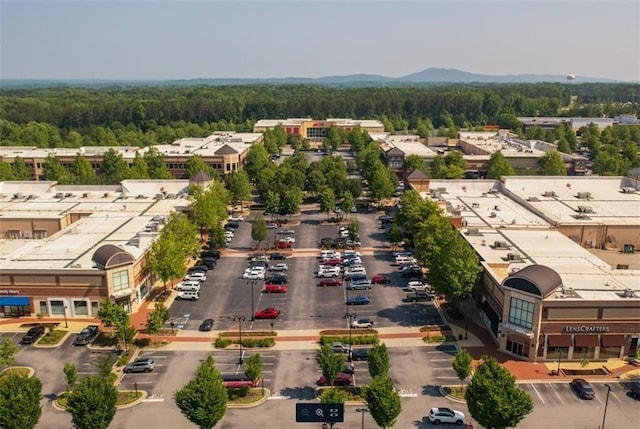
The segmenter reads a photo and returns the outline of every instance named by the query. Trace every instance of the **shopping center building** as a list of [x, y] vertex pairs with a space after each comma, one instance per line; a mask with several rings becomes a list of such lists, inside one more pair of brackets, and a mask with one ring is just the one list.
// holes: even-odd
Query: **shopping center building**
[[474, 296], [487, 330], [491, 333], [500, 350], [528, 361], [569, 360], [621, 358], [637, 351], [640, 332], [640, 256], [636, 251], [640, 245], [640, 182], [628, 177], [506, 177], [501, 181], [477, 180], [430, 180], [426, 190], [424, 177], [421, 181], [423, 197], [437, 201], [479, 256], [482, 270], [481, 286]]
[[282, 127], [288, 136], [295, 134], [312, 141], [321, 141], [326, 135], [327, 130], [332, 126], [336, 127], [343, 130], [347, 133], [358, 127], [369, 133], [380, 133], [384, 132], [384, 125], [379, 120], [356, 120], [345, 118], [331, 118], [323, 120], [315, 120], [311, 118], [290, 118], [286, 119], [264, 119], [256, 122], [253, 129], [253, 133], [262, 133], [269, 129], [273, 129], [278, 126]]
[[62, 186], [52, 182], [0, 182], [0, 317], [31, 316], [38, 315], [70, 318], [95, 316], [103, 299], [108, 298], [121, 305], [129, 312], [134, 312], [150, 292], [155, 279], [145, 268], [145, 256], [152, 242], [162, 228], [167, 217], [174, 211], [187, 211], [190, 203], [186, 197], [189, 180], [166, 180], [162, 181], [128, 180], [116, 186]]

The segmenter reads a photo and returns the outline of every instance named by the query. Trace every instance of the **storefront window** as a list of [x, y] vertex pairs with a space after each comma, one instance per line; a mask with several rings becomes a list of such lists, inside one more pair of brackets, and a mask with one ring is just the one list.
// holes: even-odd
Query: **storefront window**
[[45, 301], [40, 301], [39, 304], [40, 310], [39, 312], [43, 315], [48, 315], [47, 302]]
[[615, 358], [619, 358], [620, 356], [620, 349], [619, 345], [614, 347], [600, 347], [599, 358], [602, 359]]
[[595, 353], [595, 347], [580, 347], [576, 346], [575, 348], [574, 346], [573, 358], [574, 360], [581, 359], [591, 359], [594, 357]]
[[91, 303], [91, 307], [92, 315], [97, 315], [97, 314], [99, 310], [99, 303], [96, 301], [92, 301]]
[[115, 272], [112, 274], [113, 286], [114, 291], [118, 291], [123, 290], [129, 288], [129, 275], [128, 270], [123, 270], [125, 271]]
[[63, 315], [65, 314], [64, 303], [62, 300], [51, 300], [50, 302], [51, 314], [54, 315]]
[[74, 315], [88, 315], [88, 306], [86, 301], [73, 301], [74, 313]]
[[534, 307], [533, 303], [516, 298], [511, 298], [510, 304], [509, 317], [509, 323], [531, 330], [533, 326]]
[[569, 350], [568, 347], [553, 347], [549, 346], [547, 350], [547, 359], [567, 359]]

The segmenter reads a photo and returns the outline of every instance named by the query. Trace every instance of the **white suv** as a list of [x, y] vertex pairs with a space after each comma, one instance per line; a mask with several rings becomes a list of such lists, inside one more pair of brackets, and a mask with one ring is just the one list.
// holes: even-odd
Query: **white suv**
[[338, 267], [324, 267], [317, 272], [317, 277], [320, 278], [334, 278], [339, 276], [340, 274], [340, 268]]
[[199, 293], [195, 291], [181, 291], [177, 293], [176, 299], [181, 300], [187, 300], [196, 301], [199, 297]]
[[199, 292], [200, 288], [200, 282], [196, 281], [185, 281], [183, 282], [178, 284], [176, 289], [180, 292], [186, 291]]

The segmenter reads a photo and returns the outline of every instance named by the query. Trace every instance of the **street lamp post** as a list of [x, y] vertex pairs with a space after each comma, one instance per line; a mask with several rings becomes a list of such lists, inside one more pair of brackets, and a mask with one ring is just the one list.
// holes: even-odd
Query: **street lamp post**
[[604, 429], [605, 427], [605, 423], [607, 410], [609, 398], [609, 395], [611, 391], [611, 387], [609, 384], [605, 384], [605, 385], [607, 388], [607, 393], [604, 410], [603, 419], [601, 429]]
[[559, 352], [558, 361], [557, 375], [560, 376], [560, 372], [561, 360], [562, 349], [560, 348], [558, 348], [558, 354]]
[[[351, 350], [352, 346], [352, 324], [351, 322], [357, 318], [357, 314], [347, 312], [344, 317], [348, 320], [349, 338], [349, 347]], [[351, 353], [349, 353], [348, 358], [349, 356], [349, 361], [351, 361]]]
[[65, 304], [64, 307], [64, 314], [65, 328], [68, 328], [67, 311], [68, 308]]
[[237, 315], [232, 317], [235, 322], [237, 320], [239, 324], [239, 337], [240, 353], [239, 357], [238, 364], [241, 365], [244, 363], [243, 359], [242, 338], [242, 322], [246, 320], [246, 317], [242, 315]]
[[257, 280], [252, 280], [246, 283], [249, 285], [250, 283], [251, 287], [251, 321], [255, 321], [255, 317], [254, 298], [254, 288], [257, 282], [255, 281]]
[[361, 429], [364, 429], [364, 417], [365, 413], [370, 412], [370, 410], [366, 408], [357, 408], [356, 411], [361, 413]]
[[469, 318], [467, 317], [465, 317], [465, 334], [464, 339], [467, 340], [468, 338], [468, 322]]

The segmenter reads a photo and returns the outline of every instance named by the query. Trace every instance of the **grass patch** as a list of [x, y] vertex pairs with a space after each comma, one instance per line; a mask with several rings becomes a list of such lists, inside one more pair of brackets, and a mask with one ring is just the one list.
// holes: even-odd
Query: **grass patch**
[[[367, 334], [363, 332], [362, 334], [352, 334], [351, 339], [351, 344], [357, 345], [364, 344], [379, 344], [379, 339], [377, 334]], [[320, 341], [320, 345], [329, 345], [335, 342], [341, 342], [345, 344], [349, 344], [350, 340], [349, 335], [344, 335], [342, 336], [321, 336]]]
[[38, 342], [39, 345], [53, 345], [58, 344], [61, 340], [67, 333], [69, 331], [61, 330], [54, 330], [46, 333]]
[[[140, 390], [136, 393], [135, 391], [118, 391], [116, 406], [121, 406], [129, 404], [141, 398], [143, 394]], [[59, 406], [66, 409], [68, 404], [68, 400], [67, 396], [68, 392], [63, 392], [57, 397], [56, 401]]]
[[229, 388], [227, 390], [229, 398], [229, 404], [248, 404], [256, 402], [262, 399], [267, 392], [261, 388], [252, 388], [247, 392], [241, 388]]
[[5, 377], [12, 375], [17, 375], [27, 377], [29, 376], [30, 371], [28, 368], [20, 367], [11, 367], [7, 369], [0, 373], [0, 378]]
[[423, 341], [430, 344], [435, 343], [453, 342], [457, 340], [454, 336], [444, 335], [435, 335], [437, 336], [433, 336], [423, 337]]
[[100, 332], [96, 339], [92, 343], [93, 346], [101, 347], [105, 347], [116, 346], [119, 340], [115, 334], [110, 332]]
[[460, 400], [464, 400], [466, 398], [464, 398], [466, 390], [466, 385], [465, 387], [455, 386], [443, 386], [443, 391], [450, 396]]

